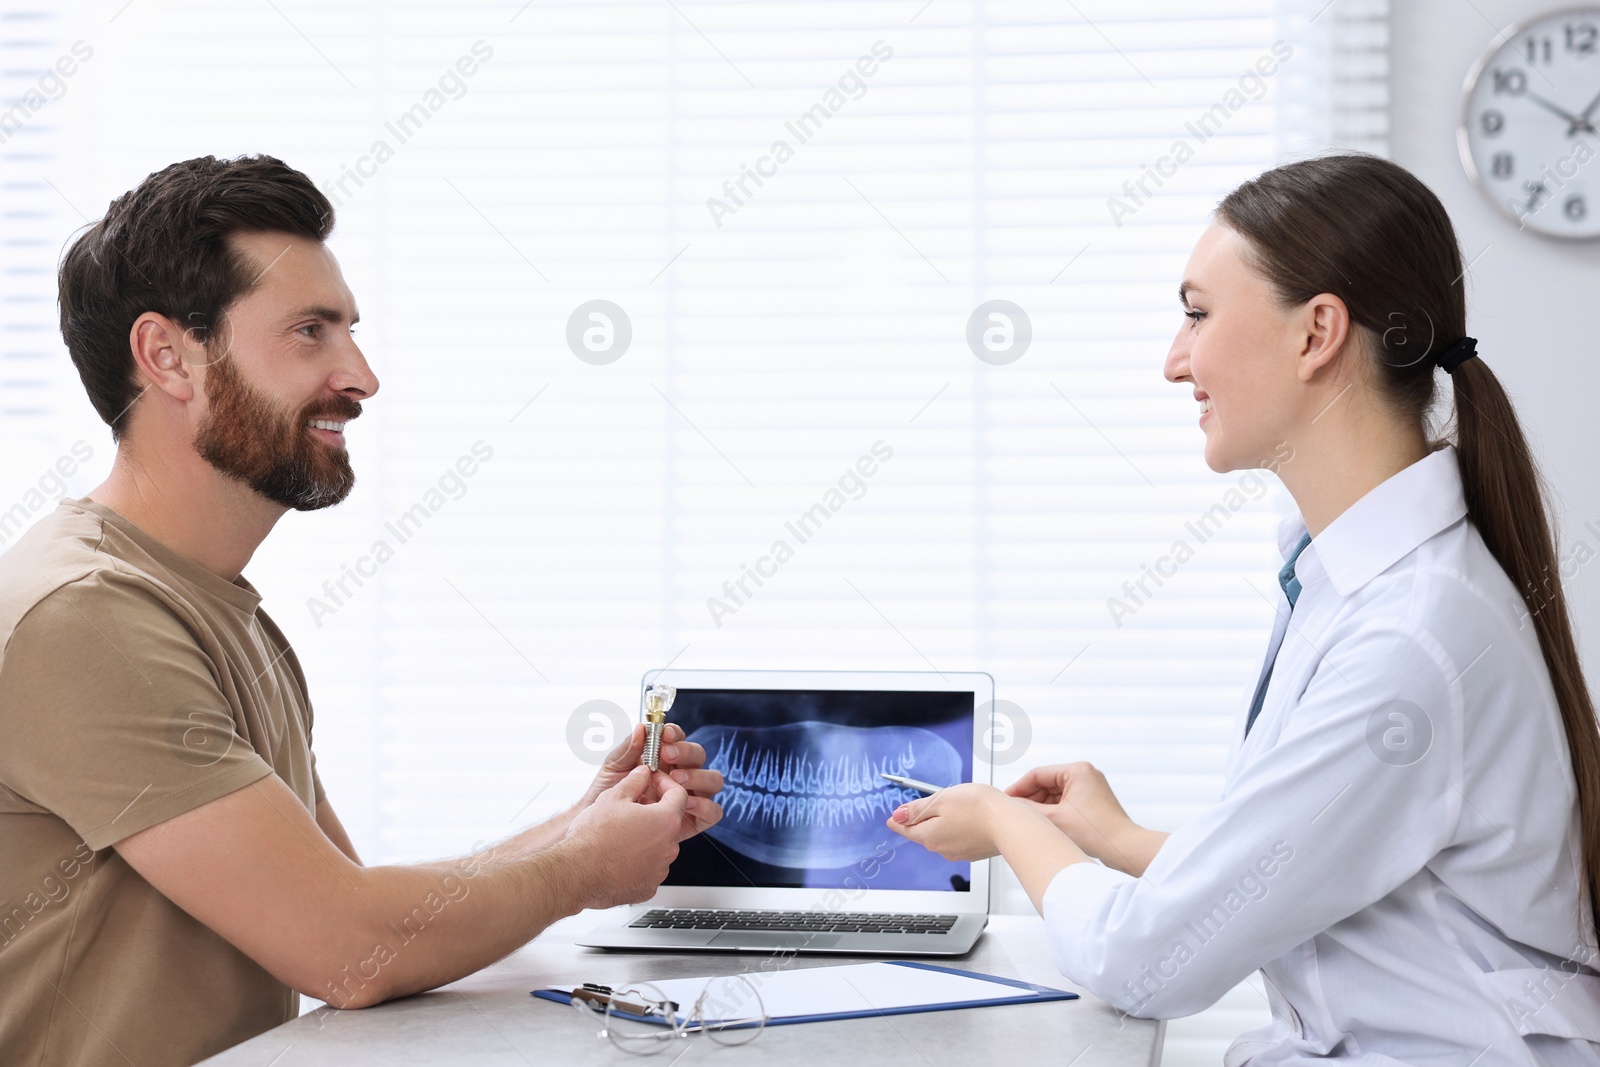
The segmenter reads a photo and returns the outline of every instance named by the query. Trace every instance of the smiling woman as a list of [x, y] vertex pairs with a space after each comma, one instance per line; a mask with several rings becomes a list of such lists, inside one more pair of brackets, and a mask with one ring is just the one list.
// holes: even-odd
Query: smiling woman
[[[1218, 472], [1252, 468], [1281, 441], [1291, 450], [1278, 472], [1300, 509], [1279, 526], [1281, 596], [1274, 635], [1252, 701], [1238, 724], [1221, 802], [1169, 835], [1134, 824], [1099, 773], [1085, 763], [1036, 768], [1004, 794], [966, 784], [899, 808], [888, 826], [950, 858], [1003, 854], [1044, 916], [1062, 973], [1130, 1014], [1167, 1019], [1198, 1012], [1255, 969], [1265, 976], [1274, 1022], [1235, 1041], [1226, 1062], [1478, 1062], [1493, 1048], [1504, 1063], [1600, 1064], [1600, 946], [1600, 737], [1561, 591], [1543, 597], [1556, 562], [1542, 491], [1513, 407], [1465, 333], [1464, 269], [1450, 220], [1434, 193], [1401, 167], [1377, 157], [1337, 154], [1271, 169], [1227, 195], [1193, 250], [1179, 294], [1188, 318], [1171, 344], [1164, 373], [1201, 401], [1206, 463]], [[1440, 370], [1450, 376], [1455, 432], [1428, 421]]]

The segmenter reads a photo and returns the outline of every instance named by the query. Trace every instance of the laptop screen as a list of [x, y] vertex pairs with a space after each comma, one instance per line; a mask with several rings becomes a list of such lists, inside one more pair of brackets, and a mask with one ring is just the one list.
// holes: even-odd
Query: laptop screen
[[665, 885], [896, 890], [970, 892], [970, 863], [948, 861], [891, 831], [883, 824], [897, 806], [923, 795], [879, 777], [884, 772], [943, 786], [972, 780], [974, 696], [973, 692], [713, 689], [679, 688], [668, 717], [706, 750], [707, 767], [721, 771], [726, 784], [717, 798], [725, 814], [711, 829], [682, 843]]

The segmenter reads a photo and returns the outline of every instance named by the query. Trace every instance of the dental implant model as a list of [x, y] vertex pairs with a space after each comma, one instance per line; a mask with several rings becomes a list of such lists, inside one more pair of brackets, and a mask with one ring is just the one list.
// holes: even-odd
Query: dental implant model
[[666, 719], [666, 714], [675, 699], [676, 689], [671, 686], [652, 684], [645, 693], [645, 712], [646, 736], [642, 762], [653, 772], [658, 770], [662, 735]]

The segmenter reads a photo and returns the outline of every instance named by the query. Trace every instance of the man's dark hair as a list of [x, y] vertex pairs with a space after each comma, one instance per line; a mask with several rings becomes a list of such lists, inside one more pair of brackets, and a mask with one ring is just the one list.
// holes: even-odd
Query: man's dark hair
[[81, 233], [66, 251], [58, 272], [60, 323], [63, 338], [95, 409], [120, 441], [129, 411], [140, 392], [129, 342], [131, 325], [142, 313], [154, 311], [193, 331], [196, 340], [209, 341], [228, 307], [257, 281], [260, 267], [229, 247], [227, 237], [235, 233], [282, 232], [324, 241], [334, 226], [333, 206], [306, 175], [271, 156], [257, 155], [221, 160], [210, 155], [170, 165], [111, 203], [104, 217]]

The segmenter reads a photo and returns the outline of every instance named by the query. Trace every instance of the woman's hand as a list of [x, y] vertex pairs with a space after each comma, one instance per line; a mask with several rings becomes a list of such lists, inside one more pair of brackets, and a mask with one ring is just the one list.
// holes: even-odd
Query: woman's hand
[[1044, 815], [1088, 855], [1136, 877], [1142, 874], [1168, 835], [1140, 827], [1126, 814], [1102, 773], [1086, 761], [1035, 768], [1007, 789], [1005, 793]]
[[966, 783], [949, 787], [929, 796], [904, 804], [891, 814], [885, 825], [900, 835], [931, 850], [950, 860], [967, 861], [990, 858], [999, 853], [995, 838], [995, 820], [1003, 816], [1002, 807], [1014, 803], [992, 786], [974, 783]]
[[969, 861], [1003, 855], [1037, 909], [1043, 911], [1044, 894], [1054, 877], [1066, 866], [1089, 860], [1083, 852], [1037, 811], [992, 786], [970, 783], [957, 785], [899, 807], [886, 822], [896, 832], [950, 860]]

